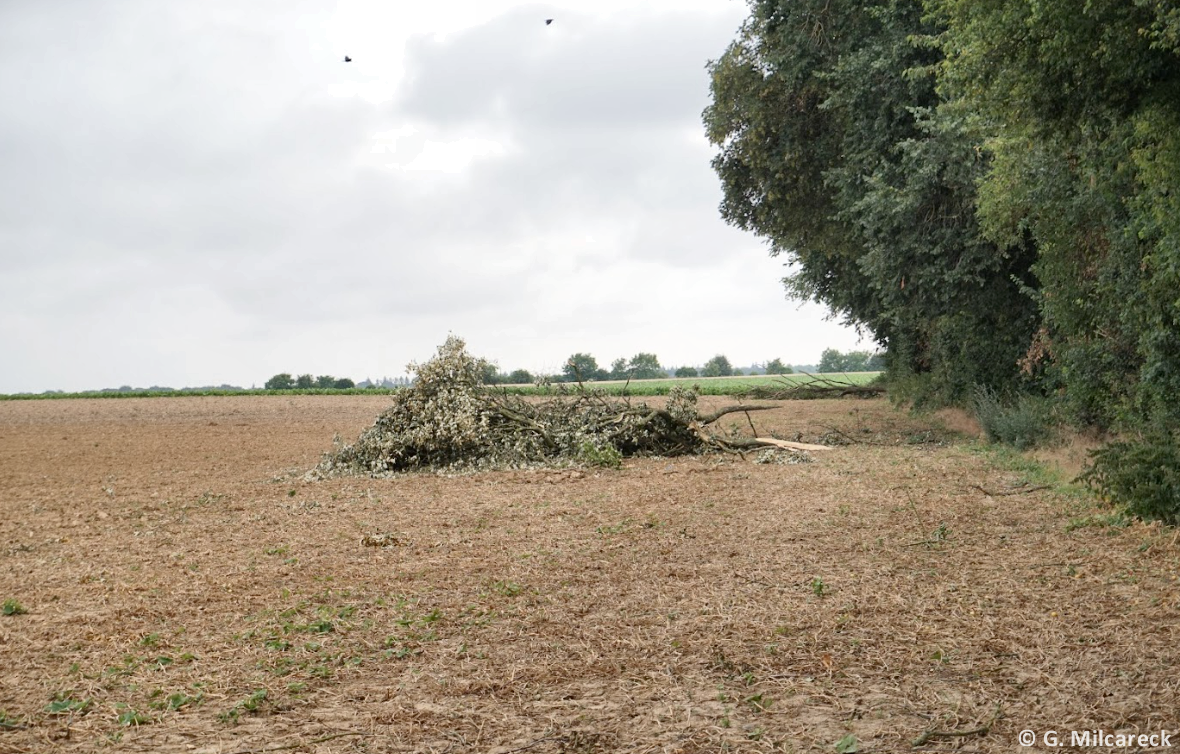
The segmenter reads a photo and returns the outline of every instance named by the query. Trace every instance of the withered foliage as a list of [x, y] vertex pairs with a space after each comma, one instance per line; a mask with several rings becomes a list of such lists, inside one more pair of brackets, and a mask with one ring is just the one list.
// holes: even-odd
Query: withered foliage
[[701, 432], [695, 393], [678, 389], [671, 394], [663, 408], [634, 403], [579, 386], [567, 395], [534, 402], [482, 383], [486, 361], [469, 355], [462, 339], [451, 335], [428, 362], [408, 366], [417, 378], [411, 386], [394, 394], [392, 404], [353, 444], [339, 446], [325, 456], [319, 467], [320, 473], [381, 475], [414, 470], [466, 470], [588, 463], [610, 465], [611, 459], [635, 456], [672, 456], [699, 453], [711, 447], [710, 439]]

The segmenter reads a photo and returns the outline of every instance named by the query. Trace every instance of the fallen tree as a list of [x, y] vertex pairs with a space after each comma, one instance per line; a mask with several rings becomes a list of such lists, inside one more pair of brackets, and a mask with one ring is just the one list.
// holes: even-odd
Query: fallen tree
[[810, 379], [805, 382], [797, 382], [789, 380], [778, 380], [771, 384], [754, 386], [741, 394], [742, 397], [766, 400], [804, 400], [851, 397], [868, 398], [884, 396], [887, 388], [882, 384], [872, 384], [858, 385], [840, 381], [823, 375], [807, 375]]
[[705, 428], [728, 414], [770, 409], [774, 406], [729, 406], [703, 416], [697, 413], [695, 392], [675, 388], [663, 408], [612, 398], [581, 386], [567, 395], [535, 402], [483, 384], [486, 362], [467, 354], [464, 341], [451, 335], [432, 360], [409, 367], [417, 376], [412, 385], [392, 395], [392, 405], [351, 445], [340, 444], [324, 457], [318, 468], [321, 473], [382, 475], [413, 470], [455, 470], [577, 464], [616, 465], [626, 456], [674, 456], [724, 450], [742, 451], [760, 448], [811, 450], [827, 448], [766, 438], [724, 438], [711, 434]]

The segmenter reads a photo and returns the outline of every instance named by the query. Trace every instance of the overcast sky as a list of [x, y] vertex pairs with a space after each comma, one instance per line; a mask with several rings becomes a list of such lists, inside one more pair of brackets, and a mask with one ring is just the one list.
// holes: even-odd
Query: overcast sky
[[738, 0], [601, 0], [539, 4], [486, 0], [410, 3], [309, 0], [58, 0], [0, 3], [0, 393], [159, 385], [260, 384], [279, 371], [368, 378], [404, 375], [406, 362], [428, 358], [451, 332], [467, 339], [471, 352], [496, 360], [502, 368], [554, 371], [574, 352], [591, 352], [604, 367], [615, 358], [654, 351], [665, 366], [699, 365], [720, 352], [739, 365], [780, 357], [789, 363], [815, 363], [824, 348], [871, 348], [815, 305], [786, 300], [780, 280], [787, 271], [758, 238], [725, 226], [717, 211], [721, 195], [700, 117], [709, 100], [706, 62], [721, 55], [747, 12]]

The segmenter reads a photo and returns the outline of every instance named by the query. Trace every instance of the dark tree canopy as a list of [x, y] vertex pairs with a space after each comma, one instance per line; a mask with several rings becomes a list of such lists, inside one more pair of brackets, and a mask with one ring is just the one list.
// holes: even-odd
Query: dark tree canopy
[[578, 352], [572, 355], [563, 366], [563, 374], [568, 381], [586, 381], [598, 379], [600, 370], [597, 361], [592, 355]]
[[973, 383], [1012, 385], [1018, 377], [1016, 362], [1027, 350], [1037, 324], [1035, 304], [1021, 286], [1031, 286], [1032, 247], [1019, 241], [999, 246], [983, 237], [974, 216], [975, 186], [985, 166], [978, 149], [955, 117], [940, 110], [934, 72], [942, 56], [930, 40], [941, 30], [924, 20], [921, 2], [854, 2], [850, 0], [751, 1], [751, 16], [727, 52], [711, 65], [713, 104], [704, 112], [708, 137], [721, 149], [713, 164], [723, 184], [722, 216], [731, 223], [768, 239], [772, 252], [794, 260], [796, 271], [784, 281], [791, 295], [825, 303], [847, 322], [867, 329], [887, 350], [896, 375], [918, 375], [924, 393], [942, 401], [965, 397]]
[[290, 373], [280, 373], [270, 378], [265, 384], [265, 388], [269, 390], [286, 390], [293, 389], [295, 385], [294, 379]]
[[640, 380], [647, 379], [656, 379], [666, 377], [666, 372], [660, 364], [657, 355], [650, 353], [639, 353], [632, 357], [627, 365], [632, 378]]
[[528, 384], [534, 382], [534, 377], [528, 370], [520, 369], [516, 369], [508, 375], [508, 382], [512, 384]]
[[611, 369], [609, 373], [611, 380], [624, 380], [628, 378], [630, 368], [627, 359], [621, 357], [614, 360], [611, 365]]
[[734, 375], [734, 370], [730, 362], [726, 356], [722, 355], [716, 355], [707, 362], [701, 371], [701, 376], [707, 377], [730, 376]]
[[766, 238], [772, 252], [793, 262], [786, 286], [791, 295], [823, 302], [842, 320], [867, 330], [882, 347], [891, 387], [920, 402], [961, 403], [975, 390], [1052, 395], [1072, 422], [1131, 437], [1100, 455], [1091, 481], [1106, 495], [1163, 518], [1180, 518], [1180, 203], [1180, 8], [1171, 0], [749, 0], [750, 16], [725, 54], [711, 65], [712, 103], [704, 113], [707, 136], [720, 149], [713, 163], [723, 187], [721, 214], [728, 222]]
[[784, 364], [780, 358], [775, 358], [766, 363], [765, 370], [767, 374], [774, 375], [791, 374], [794, 370], [789, 366]]
[[1024, 366], [1032, 374], [1042, 373], [1065, 392], [1073, 414], [1105, 428], [1127, 421], [1161, 427], [1180, 427], [1180, 211], [1180, 10], [1171, 2], [1013, 2], [979, 5], [961, 0], [932, 2], [950, 31], [942, 39], [948, 62], [941, 87], [970, 117], [970, 125], [988, 140], [992, 162], [981, 188], [979, 208], [988, 235], [1002, 242], [1025, 234], [1035, 239], [1040, 252], [1034, 269], [1044, 288], [1038, 299], [1044, 322], [1036, 344]]

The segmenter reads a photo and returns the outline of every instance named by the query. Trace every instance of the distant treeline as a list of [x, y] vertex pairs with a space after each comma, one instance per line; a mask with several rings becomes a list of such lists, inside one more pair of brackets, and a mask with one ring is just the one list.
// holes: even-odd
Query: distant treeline
[[719, 353], [700, 366], [663, 366], [655, 353], [639, 353], [629, 359], [620, 357], [612, 361], [609, 369], [600, 366], [596, 358], [588, 353], [580, 352], [570, 355], [558, 374], [536, 374], [523, 369], [506, 372], [500, 370], [494, 362], [486, 362], [484, 379], [487, 384], [526, 384], [538, 382], [566, 383], [598, 381], [650, 380], [674, 378], [721, 377], [751, 375], [784, 375], [799, 372], [855, 372], [878, 371], [884, 368], [882, 355], [863, 351], [852, 351], [845, 353], [829, 348], [824, 352], [820, 365], [787, 365], [779, 357], [744, 367], [735, 367], [725, 355]]
[[[484, 383], [490, 385], [587, 382], [596, 381], [771, 375], [802, 373], [875, 372], [884, 369], [883, 354], [864, 351], [841, 352], [833, 348], [823, 351], [819, 365], [787, 365], [779, 358], [742, 367], [734, 367], [725, 355], [716, 355], [700, 367], [692, 366], [667, 367], [661, 365], [656, 354], [640, 353], [630, 359], [620, 358], [613, 361], [609, 370], [600, 368], [595, 358], [588, 353], [574, 353], [565, 363], [562, 372], [555, 374], [534, 373], [524, 369], [503, 372], [494, 361], [484, 361]], [[230, 385], [173, 388], [165, 386], [135, 387], [124, 385], [119, 387], [75, 392], [49, 390], [39, 393], [0, 394], [1, 399], [104, 397], [148, 397], [174, 395], [264, 395], [293, 392], [314, 394], [327, 393], [355, 394], [369, 392], [387, 392], [412, 384], [413, 377], [366, 379], [358, 383], [351, 379], [325, 375], [279, 373], [268, 379], [261, 388]]]

